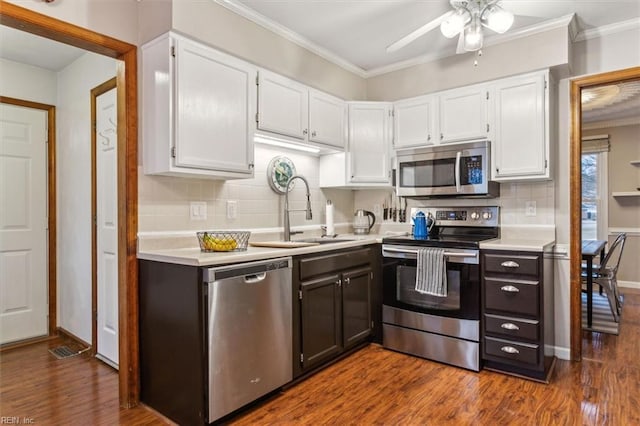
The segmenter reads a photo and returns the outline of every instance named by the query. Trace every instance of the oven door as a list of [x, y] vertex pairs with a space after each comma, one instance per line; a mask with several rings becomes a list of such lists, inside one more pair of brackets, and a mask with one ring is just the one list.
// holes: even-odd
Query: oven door
[[415, 291], [417, 263], [417, 246], [383, 245], [384, 268], [383, 273], [383, 304], [401, 309], [433, 315], [464, 319], [480, 320], [480, 284], [479, 251], [472, 249], [453, 249], [445, 248], [448, 293], [446, 297], [442, 297], [427, 295]]
[[489, 192], [488, 176], [489, 172], [489, 153], [488, 142], [476, 144], [472, 147], [462, 147], [447, 146], [445, 151], [440, 147], [417, 151], [398, 156], [396, 183], [398, 195], [403, 196], [435, 196], [458, 195], [483, 195]]

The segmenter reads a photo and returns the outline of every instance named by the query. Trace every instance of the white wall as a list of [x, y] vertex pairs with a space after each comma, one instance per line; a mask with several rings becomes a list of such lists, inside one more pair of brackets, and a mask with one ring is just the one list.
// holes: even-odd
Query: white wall
[[51, 105], [55, 105], [57, 96], [56, 77], [56, 73], [46, 69], [19, 63], [0, 58], [0, 95], [35, 102]]
[[58, 206], [57, 227], [57, 249], [58, 325], [87, 342], [91, 342], [91, 231], [92, 227], [91, 212], [91, 153], [90, 90], [116, 75], [116, 60], [92, 53], [87, 53], [58, 73], [57, 128], [57, 202]]
[[77, 25], [133, 44], [137, 44], [138, 35], [137, 24], [138, 16], [137, 12], [138, 0], [60, 0], [50, 3], [32, 0], [6, 0], [6, 1], [51, 17]]

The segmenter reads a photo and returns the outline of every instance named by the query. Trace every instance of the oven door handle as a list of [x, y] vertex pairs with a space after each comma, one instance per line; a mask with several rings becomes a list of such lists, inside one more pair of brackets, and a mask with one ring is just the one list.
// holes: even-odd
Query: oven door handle
[[462, 153], [461, 151], [456, 152], [455, 169], [455, 178], [456, 192], [460, 193], [461, 189], [460, 167]]
[[[449, 257], [472, 258], [478, 258], [478, 252], [445, 252], [443, 256]], [[400, 249], [385, 247], [382, 252], [400, 253], [413, 254], [417, 255], [419, 251], [415, 250]]]

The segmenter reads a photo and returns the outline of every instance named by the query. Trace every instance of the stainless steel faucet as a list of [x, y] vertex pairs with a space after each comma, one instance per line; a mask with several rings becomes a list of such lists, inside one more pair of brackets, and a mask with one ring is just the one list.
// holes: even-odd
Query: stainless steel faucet
[[[289, 211], [306, 211], [306, 220], [312, 220], [312, 214], [310, 200], [310, 192], [309, 185], [307, 181], [303, 176], [299, 175], [293, 175], [288, 181], [286, 185], [285, 195], [284, 214], [284, 241], [290, 241], [291, 232], [290, 227], [290, 222]], [[296, 179], [301, 179], [304, 183], [306, 187], [306, 191], [307, 203], [306, 209], [289, 209], [288, 194], [289, 194], [291, 182]]]

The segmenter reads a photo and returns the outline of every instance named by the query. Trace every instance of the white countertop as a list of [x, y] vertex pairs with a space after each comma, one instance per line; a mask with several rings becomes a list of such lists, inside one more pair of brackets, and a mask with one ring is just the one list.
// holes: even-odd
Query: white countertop
[[328, 243], [305, 247], [291, 248], [248, 247], [246, 251], [210, 253], [201, 252], [199, 248], [179, 248], [171, 249], [139, 250], [137, 255], [138, 259], [194, 266], [211, 266], [260, 260], [289, 256], [321, 252], [381, 243], [383, 236], [371, 234], [367, 235], [341, 234], [337, 239], [348, 239], [352, 241]]
[[480, 249], [501, 250], [534, 251], [532, 252], [545, 252], [550, 251], [555, 244], [555, 240], [551, 239], [515, 238], [502, 238], [480, 242]]

